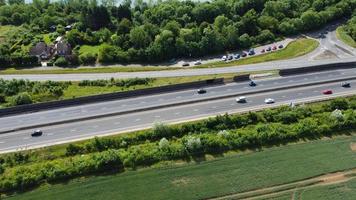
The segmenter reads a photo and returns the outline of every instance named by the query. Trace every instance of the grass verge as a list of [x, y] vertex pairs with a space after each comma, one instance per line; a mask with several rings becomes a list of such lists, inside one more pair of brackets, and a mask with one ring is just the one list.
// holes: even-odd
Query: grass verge
[[316, 49], [319, 45], [319, 44], [316, 40], [312, 39], [311, 39], [301, 38], [303, 39], [298, 39], [292, 42], [284, 49], [277, 51], [260, 55], [239, 60], [231, 62], [226, 63], [224, 62], [219, 62], [207, 64], [195, 67], [198, 68], [224, 67], [242, 65], [253, 64], [271, 61], [282, 60], [289, 59], [301, 56], [311, 52]]
[[325, 139], [311, 142], [287, 145], [287, 146], [269, 148], [258, 152], [239, 154], [233, 153], [210, 160], [208, 156], [187, 164], [153, 168], [127, 172], [117, 175], [99, 176], [82, 179], [78, 179], [65, 184], [59, 184], [52, 186], [48, 185], [30, 192], [17, 195], [8, 199], [74, 199], [79, 196], [83, 199], [203, 199], [248, 191], [271, 186], [283, 184], [306, 179], [327, 173], [355, 168], [355, 164], [356, 154], [350, 149], [350, 143], [356, 142], [356, 135], [350, 136], [341, 136], [330, 139]]
[[341, 26], [337, 28], [336, 33], [337, 38], [346, 44], [354, 48], [356, 48], [356, 41], [353, 40], [345, 31], [343, 26]]

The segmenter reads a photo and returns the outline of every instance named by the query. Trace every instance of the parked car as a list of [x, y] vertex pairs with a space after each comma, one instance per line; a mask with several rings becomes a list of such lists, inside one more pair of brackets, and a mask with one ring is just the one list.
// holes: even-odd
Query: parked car
[[245, 53], [244, 51], [241, 55], [242, 57], [246, 57], [247, 55], [246, 51]]
[[273, 51], [277, 50], [277, 46], [273, 46], [272, 49]]
[[283, 44], [281, 44], [277, 47], [280, 49], [284, 48]]
[[251, 55], [255, 55], [255, 53], [254, 49], [250, 49], [248, 53], [248, 55], [253, 56]]
[[237, 98], [236, 97], [236, 102], [239, 103], [246, 103], [247, 101], [246, 102], [246, 97], [245, 96], [241, 96]]
[[222, 56], [221, 60], [224, 61], [228, 60], [227, 59], [227, 56], [225, 55], [223, 56]]
[[257, 85], [254, 81], [250, 81], [249, 86], [253, 87]]
[[42, 135], [44, 133], [40, 130], [36, 130], [32, 133], [31, 134], [32, 137], [37, 137]]
[[228, 58], [228, 60], [233, 60], [233, 56], [231, 55], [229, 55]]
[[207, 92], [205, 89], [201, 88], [196, 92], [199, 94], [203, 94]]
[[264, 53], [267, 51], [264, 49], [263, 49], [259, 52]]
[[201, 60], [197, 60], [199, 61], [195, 61], [194, 64], [195, 65], [201, 65], [201, 63], [202, 65]]
[[342, 85], [342, 87], [347, 88], [351, 87], [351, 84], [348, 82], [343, 82]]
[[236, 59], [240, 59], [241, 55], [239, 54], [235, 54], [234, 58]]
[[322, 93], [325, 95], [329, 95], [333, 93], [332, 90], [324, 90]]
[[272, 49], [273, 48], [269, 47], [265, 50], [268, 52], [272, 50]]
[[189, 66], [191, 65], [187, 62], [184, 62], [182, 65], [184, 67]]
[[271, 104], [275, 103], [275, 100], [271, 98], [266, 98], [264, 102], [267, 104]]

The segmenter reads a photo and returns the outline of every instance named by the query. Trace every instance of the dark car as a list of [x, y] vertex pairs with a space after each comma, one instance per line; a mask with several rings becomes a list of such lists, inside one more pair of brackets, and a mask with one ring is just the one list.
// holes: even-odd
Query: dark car
[[264, 53], [267, 51], [264, 49], [263, 49], [259, 52]]
[[268, 52], [272, 50], [272, 49], [273, 48], [269, 47], [265, 50]]
[[250, 49], [248, 55], [253, 56], [251, 55], [255, 55], [255, 53], [254, 49]]
[[277, 50], [277, 46], [273, 46], [272, 50], [274, 51]]
[[253, 87], [257, 85], [254, 81], [251, 81], [249, 84], [249, 86]]
[[236, 59], [238, 59], [242, 56], [240, 54], [236, 54], [234, 57]]
[[280, 49], [284, 48], [284, 47], [282, 44], [277, 47]]
[[343, 82], [342, 85], [342, 87], [347, 88], [351, 87], [351, 84], [348, 82]]
[[41, 130], [36, 130], [30, 135], [33, 137], [41, 136], [43, 133]]
[[205, 89], [202, 88], [198, 90], [197, 93], [199, 94], [203, 94], [207, 92]]
[[228, 60], [233, 60], [233, 56], [231, 55], [229, 55], [228, 58]]
[[183, 67], [190, 66], [190, 64], [186, 62], [185, 61], [182, 65]]
[[242, 57], [246, 57], [247, 55], [246, 51], [245, 53], [244, 51], [241, 55]]

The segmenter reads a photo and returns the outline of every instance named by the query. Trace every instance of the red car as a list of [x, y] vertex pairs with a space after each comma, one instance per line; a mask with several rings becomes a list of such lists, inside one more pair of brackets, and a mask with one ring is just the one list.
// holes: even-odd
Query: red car
[[265, 49], [263, 49], [262, 48], [261, 53], [265, 53]]
[[274, 51], [277, 50], [277, 46], [273, 46], [272, 50]]
[[322, 93], [326, 95], [332, 94], [333, 93], [332, 90], [324, 90]]

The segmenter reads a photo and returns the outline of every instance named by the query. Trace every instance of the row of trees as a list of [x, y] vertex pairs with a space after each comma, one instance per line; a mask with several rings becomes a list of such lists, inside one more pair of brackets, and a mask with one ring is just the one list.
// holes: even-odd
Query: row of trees
[[127, 0], [119, 6], [111, 1], [98, 5], [96, 1], [82, 0], [71, 0], [64, 2], [59, 1], [50, 3], [46, 0], [34, 0], [32, 4], [25, 4], [19, 3], [0, 6], [0, 24], [25, 25], [36, 34], [50, 31], [53, 25], [57, 26], [58, 35], [63, 33], [63, 27], [69, 24], [74, 24], [74, 28], [65, 35], [72, 47], [85, 44], [93, 45], [106, 44], [101, 46], [99, 54], [90, 54], [80, 55], [80, 62], [84, 64], [92, 64], [96, 59], [104, 63], [120, 62], [124, 63], [142, 61], [155, 62], [183, 56], [188, 57], [200, 56], [232, 49], [248, 48], [256, 44], [268, 43], [282, 36], [294, 34], [318, 28], [330, 21], [346, 16], [350, 16], [354, 11], [356, 4], [354, 0], [276, 0], [272, 1], [258, 0], [214, 0], [207, 2], [200, 2], [172, 0], [156, 3], [148, 3], [138, 0], [134, 2]]
[[[189, 134], [179, 138], [162, 138], [158, 141], [146, 142], [142, 144], [130, 146], [124, 149], [114, 150], [111, 149], [107, 150], [103, 149], [101, 152], [58, 159], [17, 166], [10, 168], [2, 168], [3, 172], [0, 178], [0, 191], [5, 192], [13, 190], [26, 189], [30, 187], [35, 186], [44, 181], [49, 182], [72, 178], [74, 177], [111, 170], [120, 171], [127, 167], [134, 168], [138, 166], [146, 166], [160, 161], [187, 158], [207, 153], [219, 153], [227, 150], [253, 148], [269, 145], [281, 144], [302, 139], [312, 139], [339, 134], [356, 128], [356, 113], [354, 109], [343, 110], [337, 110], [315, 114], [309, 117], [302, 119], [297, 122], [288, 124], [271, 122], [267, 123], [260, 123], [235, 130]], [[94, 142], [97, 147], [101, 146], [100, 139], [95, 138]], [[161, 131], [166, 131], [166, 128], [162, 127], [157, 128]], [[71, 149], [75, 148], [72, 144]]]
[[346, 33], [351, 36], [351, 37], [355, 42], [356, 40], [356, 16], [353, 17], [353, 18], [349, 20], [347, 24], [344, 26], [345, 28]]

